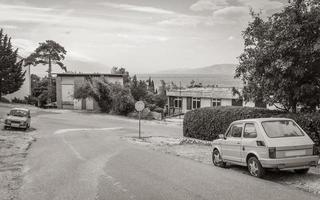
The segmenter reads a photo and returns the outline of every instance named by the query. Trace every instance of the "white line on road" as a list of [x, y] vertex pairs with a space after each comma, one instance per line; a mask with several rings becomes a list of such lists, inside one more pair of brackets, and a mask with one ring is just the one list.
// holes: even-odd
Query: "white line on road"
[[114, 127], [112, 128], [82, 128], [66, 129], [60, 129], [54, 132], [55, 136], [56, 135], [72, 132], [83, 131], [105, 131], [120, 130], [124, 128], [120, 127]]
[[67, 141], [63, 136], [63, 141], [75, 155], [79, 160], [83, 160], [84, 162], [85, 158], [81, 156], [81, 154]]
[[[84, 128], [66, 129], [61, 129], [54, 132], [55, 135], [58, 135], [71, 132], [84, 131], [105, 131], [120, 130], [123, 128], [121, 127], [114, 127], [112, 128]], [[74, 146], [65, 139], [63, 135], [62, 139], [63, 141], [75, 155], [78, 159], [83, 160], [83, 161], [86, 160], [74, 147]]]

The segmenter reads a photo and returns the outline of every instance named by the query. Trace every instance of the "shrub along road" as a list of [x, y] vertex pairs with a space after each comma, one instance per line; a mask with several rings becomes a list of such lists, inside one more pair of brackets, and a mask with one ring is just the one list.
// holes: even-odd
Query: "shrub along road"
[[[299, 199], [319, 199], [316, 196], [278, 184], [264, 180], [255, 178], [233, 171], [217, 168], [187, 159], [155, 151], [143, 146], [134, 144], [120, 138], [123, 137], [137, 136], [137, 121], [119, 117], [95, 114], [68, 112], [62, 112], [55, 114], [44, 114], [34, 117], [33, 127], [37, 129], [37, 141], [32, 146], [24, 166], [24, 180], [19, 195], [20, 199], [32, 200], [69, 199], [95, 199], [99, 200], [108, 199], [212, 199], [288, 199], [292, 200]], [[182, 126], [169, 125], [142, 121], [143, 136], [162, 136], [177, 137], [182, 135]]]

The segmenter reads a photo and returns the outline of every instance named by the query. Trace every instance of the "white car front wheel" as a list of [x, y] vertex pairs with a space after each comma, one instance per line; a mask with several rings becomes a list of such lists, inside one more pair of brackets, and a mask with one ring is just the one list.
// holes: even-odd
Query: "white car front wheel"
[[212, 160], [214, 165], [220, 167], [225, 167], [226, 165], [226, 164], [222, 159], [220, 153], [217, 149], [214, 149], [212, 155]]

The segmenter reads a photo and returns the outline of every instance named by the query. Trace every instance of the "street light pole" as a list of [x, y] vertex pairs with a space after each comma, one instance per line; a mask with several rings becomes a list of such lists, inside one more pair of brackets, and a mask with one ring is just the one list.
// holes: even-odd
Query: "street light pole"
[[180, 88], [179, 93], [180, 98], [179, 96], [179, 119], [181, 119], [182, 105], [181, 89], [181, 80], [179, 83]]

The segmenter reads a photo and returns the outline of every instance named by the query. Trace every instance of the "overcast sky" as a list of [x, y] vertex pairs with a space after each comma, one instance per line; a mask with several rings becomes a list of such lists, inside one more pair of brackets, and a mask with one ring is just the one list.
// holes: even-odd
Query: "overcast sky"
[[[49, 39], [54, 40], [64, 46], [68, 52], [66, 61], [69, 70], [87, 72], [108, 72], [112, 66], [122, 66], [126, 68], [132, 73], [146, 73], [175, 68], [187, 68], [208, 66], [213, 64], [230, 63], [237, 63], [237, 57], [242, 52], [243, 44], [241, 34], [250, 19], [248, 12], [250, 7], [257, 11], [262, 10], [266, 16], [282, 9], [287, 0], [0, 0], [0, 27], [13, 38], [13, 44], [20, 49], [19, 53], [23, 56], [27, 55], [37, 47], [38, 43]], [[41, 72], [38, 67], [33, 71]]]

